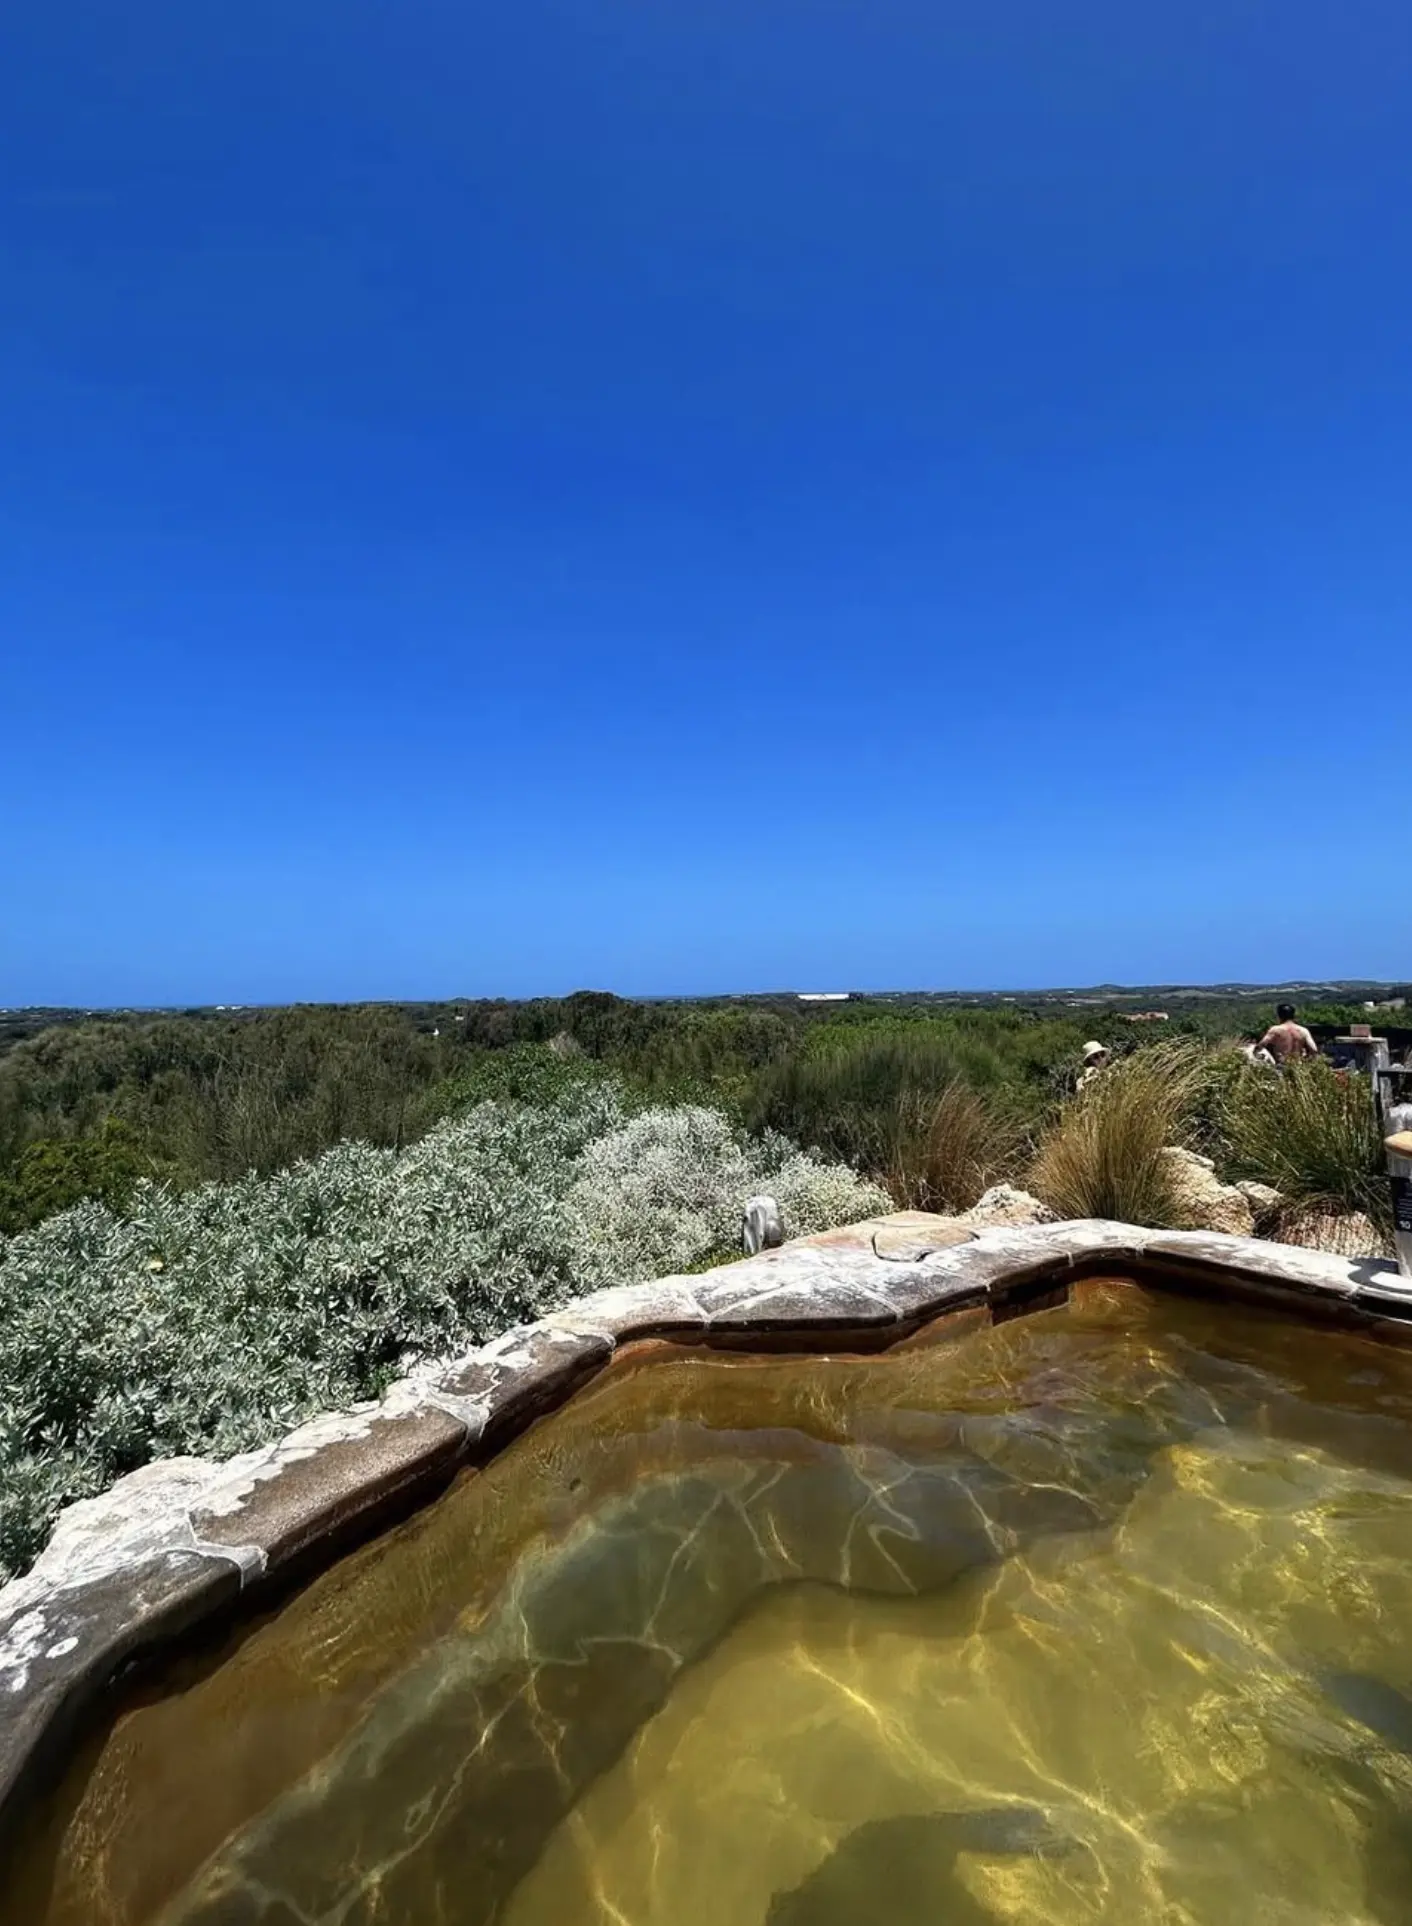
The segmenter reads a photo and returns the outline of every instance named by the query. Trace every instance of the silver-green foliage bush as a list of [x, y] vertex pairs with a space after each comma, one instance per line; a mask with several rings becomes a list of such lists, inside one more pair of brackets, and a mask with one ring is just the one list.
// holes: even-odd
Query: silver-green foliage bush
[[277, 1436], [313, 1413], [366, 1398], [413, 1361], [462, 1349], [581, 1290], [686, 1268], [733, 1244], [744, 1199], [762, 1188], [779, 1196], [791, 1234], [802, 1234], [888, 1207], [884, 1194], [845, 1168], [824, 1166], [777, 1137], [741, 1141], [717, 1112], [695, 1108], [650, 1110], [629, 1120], [613, 1085], [579, 1088], [551, 1107], [487, 1101], [400, 1153], [351, 1141], [279, 1173], [180, 1192], [144, 1183], [124, 1216], [86, 1202], [0, 1244], [0, 1574], [22, 1568], [41, 1546], [58, 1508], [154, 1457], [193, 1452], [225, 1455]]
[[774, 1132], [742, 1141], [719, 1112], [698, 1106], [648, 1109], [587, 1145], [566, 1198], [582, 1281], [603, 1283], [668, 1274], [687, 1268], [707, 1254], [727, 1250], [738, 1238], [742, 1204], [753, 1193], [764, 1191], [778, 1199], [790, 1234], [803, 1234], [893, 1207], [885, 1192], [845, 1166], [823, 1164]]

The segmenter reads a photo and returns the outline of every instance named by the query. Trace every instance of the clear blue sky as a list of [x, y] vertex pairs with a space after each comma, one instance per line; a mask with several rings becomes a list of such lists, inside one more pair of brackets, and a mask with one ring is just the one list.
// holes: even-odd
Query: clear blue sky
[[0, 1002], [166, 1002], [550, 992], [588, 985], [647, 991], [1412, 973], [1408, 755], [1378, 757], [1375, 732], [1412, 726], [1412, 10], [1405, 1], [1143, 4], [1128, 0], [520, 0], [494, 7], [453, 0], [59, 0], [9, 10], [0, 37], [0, 861]]

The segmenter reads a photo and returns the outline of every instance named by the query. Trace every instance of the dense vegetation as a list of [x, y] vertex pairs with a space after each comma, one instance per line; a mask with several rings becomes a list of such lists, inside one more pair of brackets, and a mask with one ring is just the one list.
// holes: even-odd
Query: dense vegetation
[[1179, 1039], [1162, 1042], [1118, 1060], [1084, 1090], [1052, 1113], [1027, 1176], [1034, 1191], [1062, 1216], [1095, 1216], [1154, 1226], [1182, 1227], [1184, 1203], [1165, 1147], [1180, 1146], [1208, 1155], [1223, 1180], [1253, 1179], [1279, 1192], [1278, 1209], [1264, 1216], [1263, 1231], [1300, 1240], [1313, 1219], [1358, 1216], [1371, 1239], [1391, 1249], [1392, 1214], [1382, 1137], [1368, 1078], [1337, 1072], [1324, 1058], [1273, 1072], [1249, 1065], [1239, 1053]]
[[[279, 1434], [311, 1412], [371, 1395], [414, 1360], [460, 1348], [579, 1289], [705, 1266], [730, 1254], [744, 1198], [759, 1188], [777, 1195], [796, 1234], [899, 1205], [962, 1211], [1000, 1178], [1024, 1181], [1060, 1213], [1160, 1224], [1182, 1221], [1165, 1147], [1178, 1142], [1212, 1155], [1223, 1173], [1277, 1184], [1290, 1212], [1361, 1211], [1386, 1230], [1387, 1190], [1368, 1086], [1319, 1064], [1279, 1076], [1253, 1069], [1225, 1042], [1264, 1029], [1269, 1005], [1213, 1001], [1160, 1026], [1134, 1025], [1124, 1009], [864, 1000], [819, 1008], [786, 998], [707, 1004], [640, 1004], [591, 993], [538, 1003], [295, 1009], [68, 1020], [0, 1035], [0, 1234], [0, 1350], [0, 1573], [22, 1567], [44, 1539], [57, 1508], [158, 1454], [239, 1450]], [[1075, 1097], [1079, 1049], [1088, 1034], [1111, 1044], [1115, 1060]]]
[[350, 1141], [282, 1171], [184, 1190], [140, 1180], [123, 1214], [85, 1202], [0, 1245], [0, 1574], [25, 1564], [42, 1542], [60, 1505], [98, 1490], [151, 1457], [190, 1452], [230, 1453], [279, 1435], [309, 1414], [370, 1396], [416, 1360], [461, 1349], [578, 1291], [697, 1267], [732, 1252], [745, 1199], [762, 1188], [779, 1198], [790, 1233], [802, 1234], [887, 1208], [886, 1196], [845, 1167], [822, 1165], [779, 1137], [744, 1138], [720, 1113], [693, 1105], [632, 1110], [614, 1082], [566, 1073], [553, 1102], [482, 1101], [403, 1151]]
[[[1045, 1096], [1053, 1068], [1076, 1051], [1083, 1034], [1072, 1022], [1047, 1022], [1010, 1009], [910, 1013], [873, 1003], [817, 1011], [792, 999], [720, 1004], [644, 1004], [585, 992], [567, 999], [513, 1004], [330, 1007], [92, 1020], [46, 1027], [0, 1055], [0, 1230], [22, 1228], [85, 1196], [120, 1205], [142, 1177], [182, 1186], [275, 1170], [350, 1138], [398, 1149], [480, 1096], [516, 1092], [527, 1075], [548, 1091], [557, 1064], [579, 1059], [611, 1070], [642, 1097], [709, 1100], [755, 1127], [772, 1126], [864, 1164], [894, 1125], [893, 1102], [953, 1075], [968, 1086], [1010, 1090], [1012, 1107], [1027, 1113]], [[525, 1046], [538, 1046], [539, 1068], [527, 1067]]]
[[[1082, 1040], [1094, 1034], [1122, 1058], [1174, 1040], [1215, 1043], [1260, 1033], [1274, 1013], [1266, 1000], [1184, 993], [1163, 1026], [1133, 1023], [1131, 1002], [1049, 997], [1028, 1008], [1015, 1002], [876, 998], [819, 1007], [787, 997], [696, 1003], [640, 1003], [594, 992], [522, 1003], [336, 1006], [98, 1018], [0, 1025], [0, 1232], [22, 1230], [87, 1197], [120, 1209], [145, 1179], [178, 1189], [278, 1170], [349, 1139], [396, 1150], [414, 1143], [438, 1122], [489, 1096], [548, 1103], [566, 1077], [615, 1076], [629, 1101], [707, 1102], [750, 1130], [773, 1129], [882, 1179], [899, 1203], [930, 1208], [964, 1208], [995, 1178], [1020, 1172], [1041, 1140], [1052, 1136], [1058, 1103], [1073, 1087]], [[1281, 1128], [1255, 1106], [1218, 1119], [1210, 1092], [1193, 1126], [1204, 1147], [1242, 1167], [1270, 1160]], [[1309, 1020], [1358, 1018], [1360, 1006], [1306, 1009]]]

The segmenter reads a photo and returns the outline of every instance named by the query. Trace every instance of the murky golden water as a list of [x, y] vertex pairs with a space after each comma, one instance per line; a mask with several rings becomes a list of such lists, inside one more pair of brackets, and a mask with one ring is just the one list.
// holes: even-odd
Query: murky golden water
[[328, 1574], [274, 1618], [128, 1707], [91, 1746], [9, 1874], [0, 1913], [7, 1926], [653, 1926], [925, 1926], [1412, 1921], [1412, 1353], [1358, 1338], [1108, 1286], [1084, 1286], [1072, 1305], [991, 1328], [970, 1316], [877, 1360], [653, 1359], [616, 1371], [418, 1519]]

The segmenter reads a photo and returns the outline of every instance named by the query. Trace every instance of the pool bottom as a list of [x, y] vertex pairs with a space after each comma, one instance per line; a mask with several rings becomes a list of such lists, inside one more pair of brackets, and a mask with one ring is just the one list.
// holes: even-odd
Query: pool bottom
[[1406, 1650], [1412, 1359], [1374, 1343], [1124, 1289], [1087, 1286], [1072, 1306], [993, 1328], [963, 1317], [879, 1359], [732, 1359], [664, 1354], [615, 1371], [410, 1525], [338, 1567], [219, 1659], [126, 1710], [61, 1792], [0, 1907], [4, 1920], [82, 1926], [487, 1926], [487, 1922], [844, 1921], [891, 1865], [893, 1919], [1401, 1919]]
[[1272, 1464], [1268, 1440], [1219, 1431], [1168, 1450], [1115, 1532], [1049, 1540], [937, 1595], [892, 1601], [810, 1586], [767, 1594], [711, 1655], [684, 1675], [661, 1710], [561, 1823], [505, 1911], [505, 1926], [858, 1926], [884, 1918], [893, 1926], [1058, 1926], [1069, 1921], [1402, 1922], [1412, 1915], [1412, 1706], [1387, 1679], [1408, 1677], [1408, 1496], [1309, 1450]]

